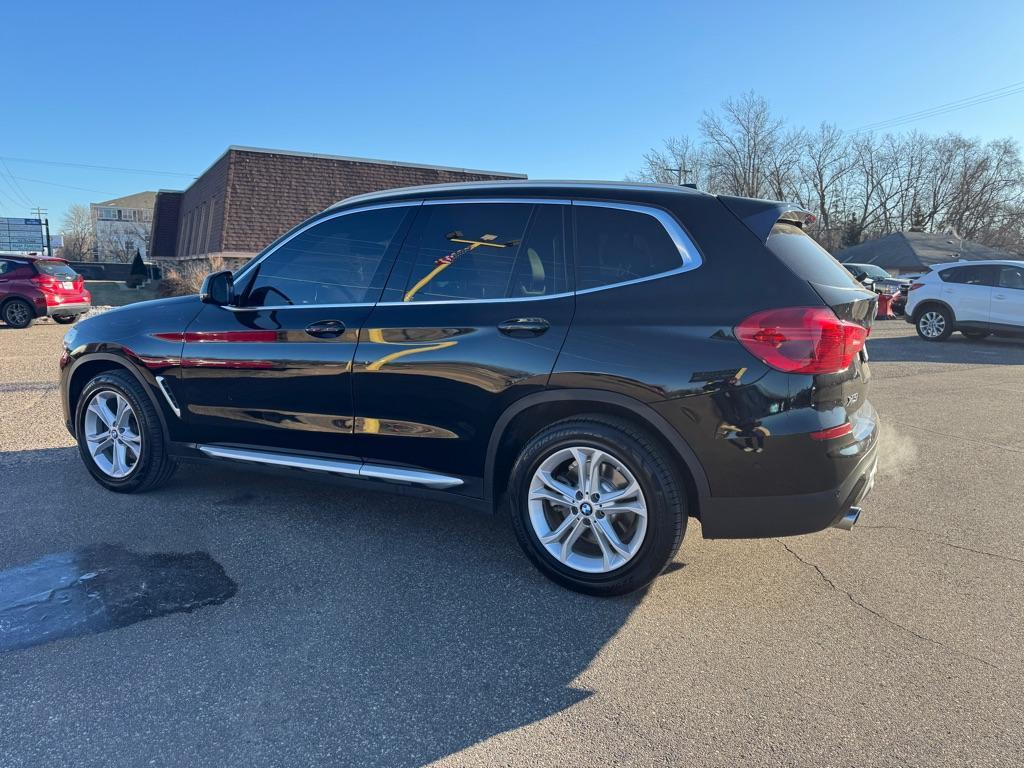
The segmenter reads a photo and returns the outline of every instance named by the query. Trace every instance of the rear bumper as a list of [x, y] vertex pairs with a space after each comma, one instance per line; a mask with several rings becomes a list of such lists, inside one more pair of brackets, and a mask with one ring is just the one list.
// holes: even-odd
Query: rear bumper
[[91, 302], [86, 301], [80, 302], [70, 302], [53, 305], [47, 305], [46, 312], [47, 316], [62, 315], [76, 315], [81, 314], [87, 311], [91, 308]]
[[701, 501], [701, 523], [704, 538], [751, 538], [798, 535], [819, 531], [839, 523], [853, 506], [857, 506], [872, 489], [877, 465], [877, 441], [868, 449], [843, 481], [833, 489], [809, 494], [755, 497], [710, 497]]

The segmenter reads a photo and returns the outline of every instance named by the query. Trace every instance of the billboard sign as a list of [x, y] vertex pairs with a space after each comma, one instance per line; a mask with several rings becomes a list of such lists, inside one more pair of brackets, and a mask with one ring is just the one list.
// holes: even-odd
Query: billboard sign
[[43, 252], [45, 241], [41, 219], [11, 218], [0, 218], [0, 252]]

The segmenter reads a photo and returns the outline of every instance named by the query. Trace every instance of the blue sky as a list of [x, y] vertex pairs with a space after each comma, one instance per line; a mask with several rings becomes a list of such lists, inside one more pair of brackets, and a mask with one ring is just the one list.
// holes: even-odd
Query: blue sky
[[[0, 122], [0, 157], [198, 174], [232, 144], [522, 172], [536, 178], [621, 178], [638, 167], [642, 153], [670, 135], [694, 132], [701, 112], [751, 88], [764, 95], [779, 114], [798, 126], [830, 120], [849, 130], [1024, 80], [1024, 2], [855, 2], [505, 2], [244, 2], [22, 3], [12, 0], [4, 8], [5, 48], [1, 69], [8, 113]], [[149, 189], [187, 187], [189, 175], [115, 172], [6, 159], [13, 183], [0, 163], [0, 216], [28, 216], [28, 202], [48, 208], [55, 223], [68, 206]], [[984, 138], [1011, 136], [1024, 141], [1024, 92], [911, 124], [926, 132], [959, 131]]]

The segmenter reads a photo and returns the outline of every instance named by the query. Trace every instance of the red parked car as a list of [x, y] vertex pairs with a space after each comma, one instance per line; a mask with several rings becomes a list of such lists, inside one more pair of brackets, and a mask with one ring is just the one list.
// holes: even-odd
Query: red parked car
[[36, 256], [6, 255], [0, 254], [0, 318], [9, 326], [16, 328], [26, 328], [36, 317], [51, 316], [57, 323], [67, 324], [73, 322], [91, 307], [91, 296], [84, 286], [84, 279], [73, 270], [67, 262], [59, 259]]

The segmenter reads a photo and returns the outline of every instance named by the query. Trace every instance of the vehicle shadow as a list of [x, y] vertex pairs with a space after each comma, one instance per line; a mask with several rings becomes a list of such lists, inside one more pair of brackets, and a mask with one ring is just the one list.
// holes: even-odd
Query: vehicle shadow
[[914, 336], [886, 337], [873, 337], [869, 339], [867, 346], [871, 362], [932, 362], [961, 364], [1008, 365], [1024, 365], [1024, 340], [1015, 338], [991, 337], [981, 340], [970, 340], [957, 332], [942, 342], [929, 342]]
[[184, 464], [168, 487], [140, 496], [113, 495], [92, 483], [73, 448], [0, 454], [0, 464], [18, 467], [17, 480], [0, 512], [0, 526], [14, 534], [0, 555], [1, 570], [47, 554], [98, 544], [115, 544], [134, 552], [204, 552], [222, 566], [239, 591], [223, 604], [140, 622], [124, 628], [0, 654], [9, 744], [27, 754], [62, 755], [79, 765], [141, 764], [156, 755], [179, 756], [191, 764], [267, 764], [422, 765], [503, 732], [549, 717], [593, 695], [575, 682], [625, 623], [644, 595], [598, 600], [561, 589], [540, 576], [522, 555], [505, 521], [454, 506], [356, 490], [294, 474], [273, 474], [227, 465]]

